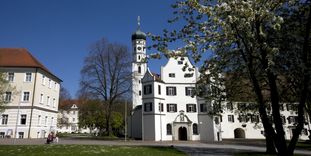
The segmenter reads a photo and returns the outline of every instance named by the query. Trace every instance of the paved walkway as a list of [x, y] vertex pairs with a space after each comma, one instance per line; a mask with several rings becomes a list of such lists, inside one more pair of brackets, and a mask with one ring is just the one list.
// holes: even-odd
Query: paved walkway
[[[58, 144], [77, 144], [100, 145], [116, 145], [139, 146], [172, 146], [179, 150], [184, 152], [192, 156], [201, 156], [205, 155], [209, 156], [228, 155], [226, 156], [232, 155], [236, 152], [247, 151], [261, 152], [265, 152], [265, 147], [250, 145], [252, 146], [242, 145], [227, 144], [211, 143], [206, 143], [191, 141], [165, 141], [161, 142], [147, 141], [123, 141], [119, 140], [115, 141], [91, 140], [79, 139], [60, 139]], [[21, 145], [36, 145], [45, 144], [45, 139], [16, 139], [14, 144]], [[14, 139], [0, 139], [0, 145], [10, 145], [14, 143]], [[295, 154], [307, 155], [311, 155], [311, 151], [298, 149], [300, 150], [295, 150]]]

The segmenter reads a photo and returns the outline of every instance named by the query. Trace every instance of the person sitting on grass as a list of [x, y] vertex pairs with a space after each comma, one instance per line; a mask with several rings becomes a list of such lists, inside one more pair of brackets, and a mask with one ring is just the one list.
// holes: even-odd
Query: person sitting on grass
[[50, 132], [47, 138], [47, 144], [51, 144], [49, 143], [53, 142], [53, 132]]

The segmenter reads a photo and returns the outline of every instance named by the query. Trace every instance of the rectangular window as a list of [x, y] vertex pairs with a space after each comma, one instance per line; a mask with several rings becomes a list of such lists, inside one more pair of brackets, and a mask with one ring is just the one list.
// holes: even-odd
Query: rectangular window
[[175, 73], [169, 73], [169, 77], [175, 78]]
[[3, 125], [7, 125], [8, 121], [8, 115], [7, 114], [3, 114], [2, 116], [2, 120], [1, 124]]
[[18, 132], [18, 137], [19, 139], [23, 139], [24, 137], [24, 132]]
[[204, 104], [200, 104], [200, 112], [207, 112], [207, 104], [203, 103]]
[[233, 110], [233, 104], [230, 102], [228, 102], [227, 105], [227, 109], [229, 110]]
[[167, 112], [177, 112], [177, 104], [167, 104]]
[[11, 98], [12, 92], [5, 92], [5, 100], [4, 98], [5, 102], [10, 102], [11, 100]]
[[28, 102], [30, 97], [30, 92], [23, 92], [23, 96], [22, 100], [25, 102]]
[[158, 94], [161, 95], [161, 85], [158, 85]]
[[186, 111], [189, 112], [196, 112], [196, 104], [187, 104], [186, 107]]
[[26, 73], [25, 80], [25, 82], [31, 82], [32, 77], [32, 73]]
[[141, 96], [141, 91], [139, 91], [139, 96]]
[[47, 96], [47, 104], [49, 107], [50, 103], [50, 98], [51, 97]]
[[285, 116], [281, 116], [283, 126], [285, 123], [286, 125], [286, 120]]
[[23, 114], [21, 115], [20, 124], [22, 125], [26, 125], [26, 119], [27, 115]]
[[144, 106], [144, 111], [147, 112], [151, 112], [152, 110], [152, 103], [151, 102], [149, 103], [145, 103]]
[[245, 115], [240, 115], [238, 119], [240, 123], [241, 122], [247, 122], [247, 116]]
[[250, 118], [251, 118], [251, 122], [254, 123], [258, 123], [259, 121], [259, 116], [257, 115], [251, 115]]
[[163, 112], [164, 107], [163, 109], [163, 103], [159, 103], [159, 112]]
[[228, 122], [234, 122], [234, 115], [228, 115]]
[[13, 72], [9, 72], [8, 75], [8, 80], [9, 82], [13, 82], [14, 80], [14, 73]]
[[5, 136], [5, 132], [0, 132], [0, 138], [4, 138]]
[[185, 92], [186, 96], [194, 96], [195, 88], [193, 87], [185, 87]]
[[178, 65], [184, 64], [183, 63], [183, 61], [178, 61]]
[[152, 93], [152, 85], [144, 85], [144, 95], [147, 95]]
[[44, 99], [44, 95], [42, 93], [40, 96], [40, 103], [43, 104]]
[[176, 87], [166, 87], [166, 91], [168, 96], [176, 96]]
[[193, 77], [194, 74], [192, 73], [186, 73], [185, 72], [184, 77], [187, 78]]

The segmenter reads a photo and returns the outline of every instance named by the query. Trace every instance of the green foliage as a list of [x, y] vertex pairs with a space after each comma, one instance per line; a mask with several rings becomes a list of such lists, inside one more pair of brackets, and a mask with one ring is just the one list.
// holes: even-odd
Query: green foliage
[[89, 100], [85, 102], [80, 106], [79, 117], [79, 127], [87, 127], [93, 130], [93, 129], [98, 128], [96, 129], [103, 130], [105, 127], [105, 116], [103, 108], [103, 106], [99, 100]]
[[6, 73], [2, 72], [0, 72], [0, 112], [5, 110], [5, 105], [10, 101], [5, 101], [5, 93], [8, 91], [12, 92], [11, 99], [13, 99], [14, 95], [18, 94], [17, 93], [15, 87], [11, 86], [9, 82], [7, 81], [6, 77], [7, 77]]
[[[265, 0], [220, 0], [216, 1], [208, 0], [179, 0], [173, 5], [175, 17], [168, 21], [179, 26], [174, 30], [164, 30], [162, 36], [152, 35], [151, 37], [156, 43], [153, 47], [163, 54], [155, 53], [155, 58], [161, 55], [168, 57], [172, 57], [188, 55], [196, 62], [203, 62], [200, 71], [201, 73], [198, 90], [199, 95], [212, 102], [214, 106], [212, 111], [222, 112], [221, 102], [227, 100], [236, 100], [234, 93], [238, 89], [238, 97], [250, 91], [254, 92], [244, 100], [255, 98], [259, 106], [258, 108], [267, 134], [267, 138], [273, 137], [280, 155], [285, 155], [293, 152], [294, 147], [303, 125], [303, 110], [307, 94], [310, 94], [310, 51], [310, 26], [311, 16], [309, 16], [311, 6], [310, 1], [289, 0], [285, 1]], [[284, 137], [284, 131], [280, 116], [279, 105], [282, 101], [290, 102], [299, 101], [298, 110], [298, 125], [288, 149]], [[169, 42], [181, 41], [185, 45], [180, 47], [175, 51], [168, 50]], [[266, 108], [269, 103], [272, 107], [273, 124], [268, 119]]]

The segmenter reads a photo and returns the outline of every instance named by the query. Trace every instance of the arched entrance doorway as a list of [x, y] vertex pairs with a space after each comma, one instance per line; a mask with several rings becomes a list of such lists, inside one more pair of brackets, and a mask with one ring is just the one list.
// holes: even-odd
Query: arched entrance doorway
[[178, 131], [179, 136], [179, 140], [187, 140], [187, 131], [186, 127], [180, 127]]
[[239, 128], [238, 128], [234, 130], [234, 138], [245, 138], [245, 131], [243, 129]]

